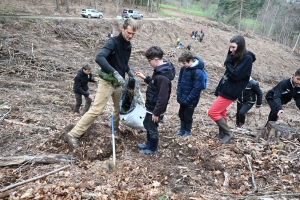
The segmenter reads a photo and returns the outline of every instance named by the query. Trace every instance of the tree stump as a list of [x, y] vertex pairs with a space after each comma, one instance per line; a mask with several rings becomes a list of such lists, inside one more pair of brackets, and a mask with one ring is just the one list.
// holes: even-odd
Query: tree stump
[[260, 135], [257, 137], [270, 141], [278, 142], [279, 138], [284, 138], [288, 140], [300, 139], [300, 130], [298, 129], [293, 128], [285, 124], [281, 124], [277, 122], [273, 121], [269, 121], [266, 127], [263, 128]]

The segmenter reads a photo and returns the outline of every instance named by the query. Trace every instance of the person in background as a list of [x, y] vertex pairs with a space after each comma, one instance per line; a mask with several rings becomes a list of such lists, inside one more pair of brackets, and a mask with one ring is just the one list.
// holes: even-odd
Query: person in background
[[183, 46], [183, 42], [181, 40], [179, 43], [179, 49], [182, 49]]
[[157, 152], [158, 150], [159, 135], [158, 128], [159, 124], [158, 123], [162, 118], [167, 108], [168, 102], [170, 97], [172, 84], [171, 83], [175, 76], [175, 69], [172, 63], [167, 61], [163, 61], [163, 51], [160, 47], [156, 46], [152, 46], [146, 51], [145, 56], [148, 60], [150, 65], [154, 70], [153, 71], [152, 77], [146, 76], [140, 72], [136, 72], [134, 75], [144, 80], [144, 82], [148, 84], [146, 92], [146, 100], [145, 104], [146, 110], [146, 115], [144, 119], [143, 124], [147, 132], [146, 140], [147, 138], [146, 144], [138, 144], [138, 148], [144, 149], [139, 152], [142, 154], [152, 154]]
[[275, 87], [268, 91], [265, 97], [269, 105], [271, 110], [268, 117], [268, 122], [265, 124], [267, 125], [269, 121], [277, 121], [278, 119], [284, 112], [282, 105], [287, 103], [294, 99], [296, 104], [297, 108], [300, 109], [300, 67], [290, 78], [280, 81]]
[[191, 50], [191, 44], [189, 44], [186, 49], [189, 51]]
[[180, 40], [181, 42], [180, 38], [177, 38], [177, 41], [176, 46], [179, 46]]
[[77, 73], [74, 79], [74, 83], [73, 90], [75, 94], [75, 99], [76, 101], [75, 106], [73, 110], [74, 113], [79, 113], [79, 110], [82, 103], [82, 96], [86, 97], [85, 98], [85, 106], [82, 112], [82, 116], [83, 115], [89, 110], [92, 100], [93, 96], [89, 93], [88, 88], [89, 90], [88, 83], [89, 82], [95, 82], [95, 80], [91, 72], [91, 67], [89, 64], [85, 63], [82, 67]]
[[101, 67], [99, 74], [100, 78], [98, 82], [98, 86], [93, 106], [82, 117], [73, 129], [69, 133], [65, 134], [64, 139], [68, 143], [70, 147], [75, 148], [79, 147], [79, 139], [91, 125], [94, 121], [103, 111], [110, 97], [112, 98], [114, 105], [114, 125], [116, 132], [119, 132], [119, 123], [120, 119], [119, 114], [119, 101], [121, 93], [122, 87], [125, 82], [124, 78], [126, 72], [130, 77], [134, 77], [134, 72], [130, 68], [128, 64], [130, 57], [132, 47], [130, 42], [135, 34], [138, 28], [138, 24], [133, 18], [129, 18], [123, 21], [120, 34], [114, 37], [109, 39], [100, 50], [97, 55], [95, 60], [97, 64]]
[[204, 29], [202, 27], [200, 31], [200, 36], [199, 41], [202, 42], [204, 37]]
[[260, 88], [259, 83], [250, 77], [249, 83], [248, 83], [246, 87], [243, 91], [241, 95], [238, 97], [237, 102], [236, 124], [236, 128], [243, 129], [245, 129], [245, 121], [247, 112], [252, 108], [256, 101], [256, 108], [260, 108], [261, 107], [263, 94], [261, 89]]
[[182, 53], [178, 59], [179, 62], [183, 65], [181, 68], [178, 80], [177, 91], [177, 101], [180, 105], [179, 111], [180, 125], [180, 130], [173, 136], [182, 136], [187, 137], [192, 134], [191, 129], [192, 129], [193, 115], [195, 109], [200, 99], [201, 91], [201, 84], [204, 78], [201, 70], [205, 69], [204, 68], [204, 62], [199, 56], [193, 56], [192, 52], [187, 51]]
[[236, 35], [230, 39], [229, 49], [228, 50], [226, 59], [224, 63], [225, 68], [225, 72], [218, 85], [215, 91], [217, 98], [208, 111], [208, 114], [211, 119], [216, 122], [219, 128], [219, 133], [216, 137], [220, 139], [222, 144], [229, 142], [233, 137], [229, 127], [226, 120], [227, 118], [226, 114], [228, 106], [241, 95], [242, 91], [246, 88], [250, 78], [252, 70], [252, 64], [256, 59], [254, 54], [246, 49], [246, 45], [244, 37], [241, 35]]

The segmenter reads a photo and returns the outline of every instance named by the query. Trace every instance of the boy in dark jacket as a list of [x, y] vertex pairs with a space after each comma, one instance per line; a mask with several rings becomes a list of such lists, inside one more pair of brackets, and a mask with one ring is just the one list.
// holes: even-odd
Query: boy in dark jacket
[[252, 108], [256, 101], [256, 108], [257, 108], [261, 107], [263, 94], [259, 86], [259, 83], [250, 77], [249, 83], [243, 91], [241, 95], [238, 97], [237, 104], [236, 123], [236, 127], [239, 128], [243, 129], [245, 128], [244, 124], [245, 124], [246, 113]]
[[91, 72], [91, 66], [88, 64], [84, 64], [82, 68], [77, 72], [77, 74], [74, 79], [74, 85], [73, 90], [75, 94], [76, 103], [74, 108], [73, 111], [74, 112], [79, 113], [79, 109], [82, 103], [82, 94], [85, 98], [85, 105], [82, 115], [86, 113], [89, 109], [92, 101], [93, 96], [89, 93], [88, 88], [89, 90], [88, 83], [89, 82], [95, 82], [94, 78]]
[[149, 62], [150, 66], [154, 68], [154, 71], [152, 77], [148, 76], [144, 76], [141, 72], [136, 72], [135, 76], [139, 77], [145, 81], [148, 85], [146, 92], [146, 100], [145, 104], [146, 110], [146, 115], [143, 124], [147, 132], [147, 142], [144, 144], [138, 144], [138, 148], [144, 149], [139, 152], [142, 154], [151, 154], [157, 152], [158, 142], [159, 142], [158, 123], [162, 117], [166, 110], [171, 91], [171, 82], [175, 76], [175, 69], [172, 63], [167, 61], [163, 61], [163, 52], [161, 48], [157, 46], [152, 46], [146, 51], [145, 55]]
[[203, 76], [202, 71], [204, 67], [204, 63], [202, 59], [197, 56], [193, 56], [192, 52], [183, 52], [177, 60], [182, 63], [183, 66], [181, 68], [178, 80], [177, 91], [177, 101], [180, 105], [179, 113], [180, 123], [180, 130], [174, 135], [177, 136], [183, 135], [182, 136], [186, 137], [191, 135], [191, 131], [193, 119], [194, 110], [198, 103], [200, 98], [201, 92], [201, 84], [203, 81]]
[[282, 106], [283, 104], [287, 104], [292, 98], [296, 101], [296, 105], [300, 110], [300, 68], [294, 73], [296, 74], [292, 74], [292, 77], [281, 81], [272, 89], [268, 91], [266, 95], [266, 99], [271, 109], [270, 113], [268, 117], [268, 121], [277, 121], [277, 120], [284, 111], [283, 110]]

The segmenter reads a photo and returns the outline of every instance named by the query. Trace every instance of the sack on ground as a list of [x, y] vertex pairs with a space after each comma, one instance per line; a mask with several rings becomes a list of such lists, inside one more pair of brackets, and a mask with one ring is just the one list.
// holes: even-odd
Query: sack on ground
[[132, 128], [144, 131], [146, 131], [143, 125], [143, 121], [145, 117], [146, 113], [146, 110], [144, 106], [145, 102], [143, 97], [140, 91], [138, 79], [137, 81], [135, 78], [129, 77], [125, 83], [122, 89], [121, 95], [119, 103], [120, 113], [120, 121], [125, 125]]

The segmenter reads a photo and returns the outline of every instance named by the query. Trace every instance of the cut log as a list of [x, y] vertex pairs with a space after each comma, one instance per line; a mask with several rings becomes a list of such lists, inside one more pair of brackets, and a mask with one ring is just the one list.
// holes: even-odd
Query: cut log
[[281, 124], [277, 122], [271, 121], [269, 121], [266, 127], [262, 129], [261, 133], [259, 137], [264, 139], [266, 140], [273, 141], [275, 142], [279, 140], [279, 138], [284, 138], [288, 140], [300, 139], [300, 130], [298, 129], [293, 128], [285, 124]]
[[25, 163], [29, 163], [27, 164], [33, 163], [48, 164], [55, 163], [68, 162], [73, 162], [76, 160], [73, 156], [62, 154], [42, 154], [40, 155], [28, 155], [18, 156], [4, 157], [0, 157], [0, 165], [1, 167], [6, 166], [15, 165], [19, 165]]

